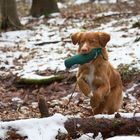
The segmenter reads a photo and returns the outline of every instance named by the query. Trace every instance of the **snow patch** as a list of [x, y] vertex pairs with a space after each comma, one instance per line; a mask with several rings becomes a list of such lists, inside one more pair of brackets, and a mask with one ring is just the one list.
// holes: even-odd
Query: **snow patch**
[[[134, 113], [136, 114], [132, 113], [119, 113], [121, 117], [126, 118], [139, 117], [140, 115], [140, 113]], [[116, 113], [115, 113], [111, 115], [103, 114], [101, 114], [95, 115], [95, 118], [100, 118], [113, 119], [114, 118]]]
[[111, 138], [105, 139], [108, 140], [140, 140], [140, 137], [136, 136], [116, 136]]
[[89, 0], [76, 0], [75, 3], [76, 4], [81, 4], [86, 3], [91, 1]]
[[7, 137], [6, 133], [9, 127], [11, 127], [18, 131], [16, 132], [22, 136], [27, 136], [27, 140], [55, 140], [55, 138], [58, 133], [58, 131], [60, 131], [67, 134], [67, 132], [65, 128], [64, 127], [64, 123], [67, 119], [67, 118], [60, 114], [55, 114], [52, 116], [47, 118], [39, 119], [34, 119], [20, 120], [8, 122], [0, 122], [0, 137], [1, 139], [5, 139]]

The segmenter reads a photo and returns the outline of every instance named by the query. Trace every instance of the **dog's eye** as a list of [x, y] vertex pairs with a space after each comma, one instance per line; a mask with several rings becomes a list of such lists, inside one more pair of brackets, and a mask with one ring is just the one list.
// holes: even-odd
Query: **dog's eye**
[[80, 45], [84, 44], [84, 41], [80, 41]]

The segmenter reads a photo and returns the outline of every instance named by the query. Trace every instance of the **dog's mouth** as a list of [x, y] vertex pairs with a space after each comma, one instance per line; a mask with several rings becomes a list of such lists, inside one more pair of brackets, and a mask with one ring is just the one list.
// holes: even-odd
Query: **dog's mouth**
[[83, 54], [84, 55], [89, 54], [92, 50], [93, 49], [89, 49], [87, 50], [81, 50], [80, 49], [79, 54]]
[[81, 52], [79, 53], [85, 55], [90, 53], [90, 51], [88, 52]]

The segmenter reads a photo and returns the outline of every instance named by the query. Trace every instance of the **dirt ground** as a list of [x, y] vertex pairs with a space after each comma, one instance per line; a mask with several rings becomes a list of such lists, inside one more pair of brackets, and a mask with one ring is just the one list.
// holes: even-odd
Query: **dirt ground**
[[[5, 74], [0, 74], [0, 120], [3, 121], [27, 118], [33, 118], [40, 117], [40, 113], [38, 107], [38, 101], [39, 95], [45, 99], [48, 106], [50, 115], [57, 113], [61, 113], [65, 115], [77, 115], [83, 117], [92, 116], [92, 112], [91, 108], [89, 104], [89, 99], [85, 98], [79, 91], [77, 87], [69, 104], [68, 105], [70, 95], [74, 90], [76, 80], [75, 75], [75, 71], [70, 73], [65, 71], [61, 72], [65, 78], [60, 82], [55, 82], [49, 85], [34, 85], [20, 84], [16, 83], [16, 75], [13, 75], [10, 70], [5, 72]], [[137, 15], [138, 7], [139, 9], [138, 5], [132, 6], [125, 3], [121, 4], [100, 5], [92, 4], [87, 4], [85, 9], [85, 5], [79, 6], [71, 6], [66, 9], [62, 9], [61, 12], [63, 17], [67, 18], [66, 26], [72, 24], [72, 20], [78, 18], [78, 17], [82, 18], [87, 21], [87, 25], [81, 28], [89, 29], [97, 27], [103, 22], [106, 23], [114, 19], [119, 18], [125, 18], [131, 16], [131, 14], [128, 14], [128, 10], [132, 12], [132, 14]], [[123, 81], [124, 89], [124, 93], [128, 89], [132, 87], [135, 82], [136, 85], [133, 90], [128, 92], [137, 100], [133, 103], [129, 96], [124, 97], [122, 108], [121, 107], [120, 112], [140, 112], [140, 74], [138, 71], [136, 74], [127, 72], [128, 75], [130, 74], [131, 76], [127, 76], [126, 78], [122, 77]], [[90, 21], [95, 18], [97, 13], [105, 12], [111, 10], [116, 11], [120, 11], [123, 9], [124, 14], [108, 16], [96, 19], [94, 23]], [[37, 24], [35, 23], [29, 23], [26, 28], [31, 28], [32, 24]], [[44, 75], [49, 72], [45, 70]], [[55, 72], [49, 71], [50, 74]], [[48, 19], [44, 19], [44, 23]], [[4, 71], [2, 68], [0, 71]]]

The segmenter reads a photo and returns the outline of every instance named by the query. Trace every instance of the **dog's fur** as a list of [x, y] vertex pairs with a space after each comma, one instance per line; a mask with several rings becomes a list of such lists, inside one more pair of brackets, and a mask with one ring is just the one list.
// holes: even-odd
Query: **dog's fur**
[[77, 75], [77, 81], [79, 88], [84, 94], [86, 96], [90, 97], [90, 103], [94, 113], [94, 115], [97, 114], [106, 113], [111, 114], [118, 111], [121, 105], [122, 101], [122, 84], [120, 75], [117, 70], [113, 68], [113, 66], [109, 63], [108, 58], [108, 54], [105, 47], [107, 43], [110, 39], [110, 35], [104, 32], [79, 32], [72, 34], [71, 38], [74, 45], [79, 44], [78, 53], [86, 54], [88, 53], [92, 50], [90, 49], [101, 47], [102, 49], [103, 56], [99, 55], [96, 60], [92, 60], [91, 62], [80, 66]]

